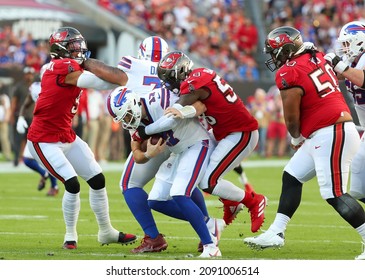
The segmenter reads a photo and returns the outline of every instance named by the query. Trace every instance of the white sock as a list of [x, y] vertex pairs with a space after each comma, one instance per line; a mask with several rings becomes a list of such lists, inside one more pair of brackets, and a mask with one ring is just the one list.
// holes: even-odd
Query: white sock
[[99, 190], [95, 190], [91, 188], [90, 187], [89, 194], [89, 200], [91, 208], [93, 211], [96, 217], [100, 232], [108, 232], [115, 229], [112, 226], [110, 221], [109, 210], [108, 200], [106, 188], [101, 189]]
[[363, 224], [357, 228], [356, 229], [357, 232], [361, 235], [362, 239], [362, 240], [365, 244], [365, 223]]
[[245, 195], [245, 190], [241, 189], [229, 181], [222, 179], [220, 180], [219, 180], [217, 185], [215, 186], [213, 191], [212, 194], [221, 197], [221, 198], [233, 201], [242, 201]]
[[290, 219], [289, 217], [283, 214], [279, 213], [277, 213], [274, 222], [270, 225], [269, 230], [275, 231], [273, 232], [277, 233], [284, 233], [286, 229], [288, 222], [289, 224]]
[[66, 226], [66, 232], [64, 241], [78, 241], [77, 228], [76, 230], [78, 218], [80, 210], [80, 198], [79, 193], [75, 194], [73, 194], [65, 190], [62, 201], [62, 207], [64, 219]]

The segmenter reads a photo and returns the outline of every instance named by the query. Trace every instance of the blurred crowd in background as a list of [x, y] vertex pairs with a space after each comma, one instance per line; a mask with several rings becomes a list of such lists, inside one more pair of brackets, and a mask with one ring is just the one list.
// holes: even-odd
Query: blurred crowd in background
[[[291, 0], [263, 0], [262, 17], [266, 31], [259, 30], [250, 14], [246, 13], [245, 0], [132, 0], [96, 0], [101, 7], [124, 19], [129, 23], [146, 31], [151, 34], [156, 34], [164, 38], [172, 49], [182, 50], [200, 58], [203, 65], [213, 69], [228, 81], [260, 81], [260, 70], [265, 68], [257, 64], [258, 57], [262, 55], [259, 39], [259, 32], [267, 32], [276, 27], [284, 25], [294, 26], [302, 32], [304, 41], [311, 41], [322, 51], [327, 52], [335, 50], [337, 37], [340, 29], [346, 23], [353, 20], [365, 20], [364, 0]], [[84, 100], [74, 124], [75, 129], [80, 136], [89, 143], [99, 161], [117, 160], [124, 159], [129, 150], [129, 135], [122, 133], [118, 124], [113, 123], [105, 108], [105, 98], [108, 93], [90, 90], [83, 95]], [[244, 101], [260, 124], [260, 141], [256, 154], [262, 157], [285, 156], [290, 152], [288, 145], [288, 136], [283, 119], [280, 98], [277, 88], [273, 87], [267, 90], [260, 88], [253, 92], [247, 94], [251, 96]], [[32, 35], [21, 32], [15, 34], [10, 26], [4, 26], [0, 31], [0, 68], [18, 68], [22, 70], [27, 66], [34, 69], [33, 78], [36, 79], [42, 65], [49, 61], [47, 41], [34, 40]], [[17, 117], [17, 111], [20, 105], [16, 105], [12, 92], [6, 92], [0, 84], [0, 146], [3, 159], [18, 162], [9, 151], [9, 143], [12, 151], [16, 150], [12, 140]], [[14, 93], [20, 86], [14, 85]], [[24, 85], [24, 80], [17, 83]]]

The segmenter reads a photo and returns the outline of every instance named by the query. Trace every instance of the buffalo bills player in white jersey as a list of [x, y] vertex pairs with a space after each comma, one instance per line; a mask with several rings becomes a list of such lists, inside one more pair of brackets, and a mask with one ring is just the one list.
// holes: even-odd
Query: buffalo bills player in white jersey
[[63, 246], [64, 249], [76, 249], [78, 240], [77, 224], [80, 208], [80, 185], [78, 175], [90, 185], [89, 194], [90, 205], [94, 213], [99, 227], [98, 236], [98, 241], [103, 244], [116, 243], [127, 244], [135, 241], [136, 236], [131, 234], [125, 234], [115, 229], [110, 223], [108, 199], [105, 184], [105, 178], [100, 167], [88, 145], [76, 135], [72, 128], [72, 120], [77, 111], [83, 88], [110, 89], [118, 85], [124, 85], [127, 80], [126, 74], [122, 71], [94, 59], [88, 59], [88, 50], [84, 38], [77, 29], [70, 27], [62, 27], [53, 33], [49, 38], [51, 61], [44, 72], [41, 82], [41, 91], [35, 106], [33, 120], [28, 132], [28, 146], [33, 157], [44, 166], [49, 172], [63, 183], [65, 187], [62, 203], [62, 207], [66, 229]]
[[[205, 128], [200, 124], [199, 119], [195, 119], [175, 120], [171, 130], [165, 131], [162, 135], [171, 154], [169, 158], [162, 163], [156, 175], [156, 179], [148, 198], [149, 204], [152, 209], [173, 217], [189, 221], [192, 226], [199, 236], [204, 248], [200, 258], [218, 257], [222, 255], [217, 245], [220, 232], [209, 233], [208, 226], [216, 228], [217, 220], [205, 216], [202, 210], [195, 203], [191, 197], [195, 188], [203, 176], [211, 153], [214, 147], [213, 142]], [[109, 111], [116, 121], [121, 121], [126, 129], [137, 129], [140, 124], [147, 125], [164, 115], [164, 110], [176, 102], [178, 96], [164, 88], [157, 89], [141, 97], [124, 87], [119, 87], [110, 94]], [[142, 151], [140, 141], [132, 141], [133, 158], [137, 162], [144, 163], [152, 159], [156, 154], [157, 149], [150, 150], [148, 144], [146, 152]], [[155, 146], [160, 146], [162, 139]], [[226, 224], [221, 219], [223, 228]]]
[[[133, 253], [158, 252], [166, 249], [168, 245], [164, 237], [158, 230], [150, 208], [147, 202], [148, 195], [143, 188], [149, 181], [153, 179], [161, 163], [168, 158], [169, 154], [167, 151], [151, 159], [148, 163], [142, 164], [136, 163], [133, 157], [133, 153], [130, 153], [125, 163], [120, 182], [120, 187], [127, 204], [135, 218], [142, 228], [144, 232], [144, 236], [139, 246], [130, 251]], [[161, 38], [154, 35], [143, 40], [140, 45], [138, 51], [138, 58], [131, 56], [123, 56], [119, 62], [117, 67], [125, 72], [128, 77], [127, 87], [140, 95], [150, 92], [157, 88], [161, 88], [161, 83], [157, 75], [157, 64], [163, 55], [168, 52], [168, 44]]]
[[[343, 61], [350, 65], [356, 69], [365, 70], [365, 22], [354, 21], [348, 23], [342, 27], [338, 40], [340, 47], [337, 54], [342, 57]], [[351, 181], [349, 193], [355, 198], [365, 203], [365, 134], [363, 133], [360, 147], [351, 164]], [[361, 126], [365, 130], [365, 87], [360, 87], [354, 84], [350, 79], [346, 79], [345, 82], [348, 92], [352, 94], [354, 102], [354, 106]], [[344, 78], [338, 75], [339, 79]]]
[[[339, 88], [339, 84], [331, 65], [327, 63], [325, 55], [314, 48], [307, 49], [302, 40], [302, 36], [298, 30], [289, 26], [283, 26], [275, 29], [269, 33], [265, 42], [265, 51], [272, 57], [265, 63], [272, 72], [277, 69], [275, 80], [282, 98], [285, 122], [292, 137], [291, 143], [292, 147], [296, 152], [285, 167], [282, 178], [282, 189], [277, 213], [274, 221], [267, 231], [255, 237], [244, 238], [244, 242], [255, 248], [279, 247], [284, 245], [284, 233], [287, 226], [300, 204], [303, 184], [316, 176], [321, 196], [336, 212], [358, 232], [365, 243], [365, 213], [359, 202], [346, 192], [349, 174], [350, 164], [360, 145], [360, 138], [345, 100]], [[365, 252], [355, 258], [358, 259], [365, 259]]]
[[[38, 185], [38, 191], [44, 190], [47, 179], [49, 178], [51, 182], [51, 186], [48, 192], [47, 191], [47, 196], [56, 196], [59, 191], [57, 183], [57, 179], [48, 173], [48, 171], [41, 167], [39, 163], [34, 159], [29, 150], [28, 145], [25, 145], [23, 153], [23, 160], [24, 164], [41, 175], [41, 178]], [[35, 102], [38, 98], [39, 94], [41, 90], [41, 85], [40, 81], [36, 81], [31, 84], [30, 89], [30, 94], [26, 98], [20, 109], [16, 129], [19, 134], [25, 134], [28, 125], [24, 117], [24, 111]], [[44, 72], [48, 64], [42, 66], [40, 73], [40, 80]]]

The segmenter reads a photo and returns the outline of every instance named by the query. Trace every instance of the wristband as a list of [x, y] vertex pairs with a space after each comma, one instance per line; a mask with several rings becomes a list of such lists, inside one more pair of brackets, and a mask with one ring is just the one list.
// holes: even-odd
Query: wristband
[[148, 160], [152, 158], [146, 153], [148, 152], [145, 152], [144, 155], [144, 157], [148, 159]]
[[300, 133], [300, 136], [296, 138], [292, 138], [291, 140], [291, 144], [294, 146], [298, 146], [299, 144], [305, 140], [305, 139]]
[[334, 70], [339, 74], [341, 74], [349, 68], [349, 66], [345, 63], [342, 61], [340, 61], [335, 65]]
[[178, 110], [179, 110], [182, 115], [182, 118], [191, 118], [195, 117], [196, 111], [196, 109], [191, 105], [183, 106], [177, 103], [175, 103], [172, 107]]

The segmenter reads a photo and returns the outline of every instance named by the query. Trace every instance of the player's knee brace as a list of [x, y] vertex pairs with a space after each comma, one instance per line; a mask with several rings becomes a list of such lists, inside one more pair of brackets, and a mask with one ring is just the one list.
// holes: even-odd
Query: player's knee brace
[[100, 173], [98, 174], [87, 181], [87, 182], [92, 189], [96, 190], [103, 189], [105, 186], [105, 178], [103, 174], [104, 173]]
[[282, 190], [279, 203], [278, 212], [286, 215], [291, 218], [299, 206], [301, 201], [302, 190], [302, 186], [303, 184], [294, 177], [287, 172], [285, 170], [282, 177]]
[[70, 192], [71, 193], [75, 194], [80, 192], [80, 184], [76, 176], [69, 179], [64, 183], [66, 191]]
[[363, 209], [361, 206], [353, 197], [346, 193], [339, 197], [338, 197], [327, 199], [327, 201], [341, 216], [342, 217], [354, 228], [356, 228], [365, 223], [365, 214]]

